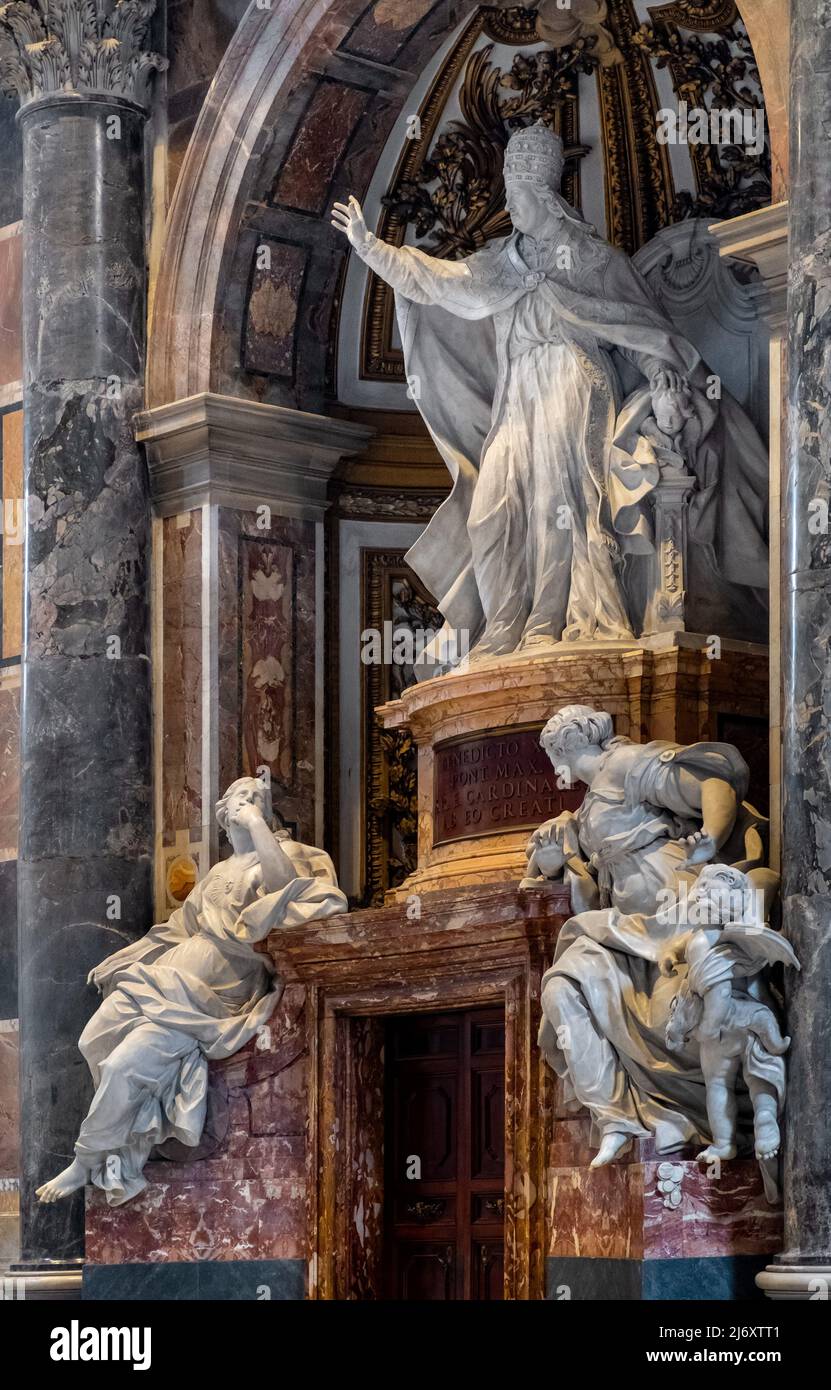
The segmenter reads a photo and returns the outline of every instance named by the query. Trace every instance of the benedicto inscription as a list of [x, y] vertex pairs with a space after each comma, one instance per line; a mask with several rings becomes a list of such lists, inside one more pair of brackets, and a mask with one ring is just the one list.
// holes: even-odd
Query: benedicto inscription
[[584, 790], [580, 784], [569, 787], [557, 774], [539, 743], [540, 726], [451, 740], [435, 746], [435, 763], [433, 820], [434, 846], [476, 836], [526, 828], [535, 829], [541, 819], [549, 819], [566, 809], [577, 810]]

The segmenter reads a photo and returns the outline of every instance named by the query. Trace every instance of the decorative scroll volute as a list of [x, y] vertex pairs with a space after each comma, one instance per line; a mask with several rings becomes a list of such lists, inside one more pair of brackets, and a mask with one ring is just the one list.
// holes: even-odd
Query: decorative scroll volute
[[166, 70], [168, 60], [142, 47], [157, 0], [33, 0], [16, 0], [0, 6], [0, 85], [6, 94], [18, 98], [21, 107], [51, 93], [96, 93], [122, 97], [145, 107], [148, 103], [148, 85], [151, 72]]

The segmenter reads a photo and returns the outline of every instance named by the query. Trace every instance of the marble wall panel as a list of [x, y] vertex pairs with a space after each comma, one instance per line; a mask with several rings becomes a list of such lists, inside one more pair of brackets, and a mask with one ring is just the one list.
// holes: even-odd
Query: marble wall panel
[[162, 822], [162, 841], [166, 846], [174, 843], [177, 830], [199, 830], [203, 820], [202, 797], [202, 518], [199, 510], [162, 520], [163, 621], [162, 626], [163, 685]]
[[586, 1258], [639, 1259], [643, 1257], [643, 1169], [641, 1165], [621, 1163], [591, 1170], [583, 1166], [548, 1170], [548, 1185], [551, 1240], [549, 1255]]
[[308, 839], [315, 835], [315, 533], [314, 522], [273, 517], [266, 528], [257, 514], [221, 509], [219, 520], [219, 640], [220, 782], [224, 786], [240, 775], [255, 775], [257, 768], [266, 764], [271, 770], [273, 803], [294, 833]]
[[19, 1035], [15, 1020], [0, 1020], [0, 1179], [16, 1179], [19, 1171], [18, 1074], [19, 1064]]
[[0, 1021], [15, 1019], [18, 1014], [17, 937], [17, 859], [0, 859]]
[[[0, 656], [4, 663], [21, 657], [23, 642], [23, 576], [25, 529], [23, 470], [23, 410], [16, 406], [4, 412], [0, 418], [1, 480], [0, 496], [3, 509], [2, 538], [0, 542], [0, 568], [2, 572], [2, 596], [0, 603], [2, 614], [2, 630], [0, 634]], [[4, 244], [0, 240], [0, 253]]]
[[[552, 1258], [661, 1260], [760, 1255], [779, 1249], [782, 1239], [782, 1208], [766, 1202], [757, 1162], [749, 1158], [722, 1163], [719, 1176], [711, 1176], [690, 1157], [645, 1156], [640, 1145], [631, 1155], [601, 1169], [591, 1170], [583, 1157], [577, 1165], [549, 1168], [548, 1178]], [[556, 1141], [551, 1153], [559, 1153]]]
[[19, 221], [22, 214], [22, 141], [20, 128], [15, 118], [17, 104], [9, 100], [1, 100], [0, 105], [0, 227]]
[[319, 215], [325, 210], [333, 178], [358, 122], [368, 107], [370, 93], [361, 88], [331, 81], [322, 81], [314, 93], [298, 127], [272, 194], [272, 201], [285, 207]]
[[[19, 1038], [16, 1020], [0, 1018], [0, 1269], [19, 1258]], [[0, 967], [4, 963], [0, 955]]]
[[22, 339], [21, 316], [22, 276], [22, 238], [17, 226], [0, 228], [0, 387], [22, 380]]
[[255, 250], [244, 332], [243, 355], [245, 370], [292, 379], [295, 367], [295, 328], [309, 255], [308, 250], [298, 244], [262, 237]]
[[391, 63], [433, 7], [435, 0], [376, 0], [362, 14], [340, 47], [350, 53], [381, 63]]
[[294, 556], [291, 546], [240, 536], [240, 560], [242, 720], [243, 765], [249, 773], [266, 764], [281, 784], [288, 785], [293, 781], [295, 745], [295, 647], [299, 633], [295, 631]]
[[285, 1259], [306, 1258], [307, 1231], [305, 1166], [306, 1162], [305, 1122], [308, 1073], [302, 990], [286, 991], [269, 1030], [229, 1060], [211, 1065], [211, 1086], [227, 1089], [227, 1128], [212, 1151], [203, 1158], [183, 1162], [155, 1159], [144, 1170], [149, 1185], [138, 1198], [122, 1207], [110, 1208], [99, 1191], [87, 1189], [86, 1258], [94, 1266], [136, 1261], [152, 1263]]
[[245, 0], [167, 0], [167, 53], [170, 65], [166, 77], [167, 92], [175, 94], [193, 87], [206, 87], [215, 74], [233, 32], [246, 7]]
[[308, 1067], [305, 1058], [301, 1057], [280, 1073], [248, 1088], [247, 1094], [251, 1137], [263, 1138], [278, 1135], [286, 1137], [303, 1136], [305, 1132], [308, 1104]]
[[644, 1164], [644, 1249], [646, 1258], [686, 1257], [759, 1254], [779, 1249], [782, 1242], [782, 1208], [766, 1203], [758, 1164], [752, 1158], [722, 1163], [718, 1177], [708, 1177], [707, 1169], [693, 1161], [676, 1162], [664, 1159]]
[[83, 1277], [83, 1299], [101, 1301], [264, 1301], [297, 1301], [305, 1298], [306, 1262], [298, 1259], [270, 1260], [168, 1262], [161, 1264], [123, 1263], [116, 1266], [85, 1263]]
[[7, 1266], [19, 1260], [19, 1193], [17, 1181], [0, 1179], [0, 1266]]
[[19, 666], [4, 670], [0, 667], [0, 861], [13, 860], [17, 857], [18, 834], [20, 758], [19, 753], [20, 707], [21, 692]]
[[280, 1179], [221, 1182], [152, 1182], [142, 1194], [123, 1209], [109, 1208], [96, 1196], [89, 1199], [87, 1214], [87, 1259], [94, 1264], [116, 1264], [126, 1260], [148, 1262], [298, 1258], [304, 1254], [305, 1233], [302, 1228], [304, 1201], [303, 1164], [302, 1157], [295, 1170]]

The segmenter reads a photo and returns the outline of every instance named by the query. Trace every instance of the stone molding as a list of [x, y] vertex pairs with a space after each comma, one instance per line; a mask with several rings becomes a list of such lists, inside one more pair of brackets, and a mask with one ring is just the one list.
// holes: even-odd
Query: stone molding
[[827, 1299], [831, 1280], [831, 1265], [825, 1264], [807, 1265], [783, 1263], [770, 1265], [756, 1277], [756, 1283], [769, 1299], [776, 1301], [823, 1301]]
[[161, 516], [174, 515], [205, 504], [216, 504], [243, 510], [266, 504], [280, 515], [320, 520], [329, 506], [327, 491], [329, 479], [340, 460], [365, 450], [374, 432], [371, 428], [343, 420], [206, 392], [144, 412], [135, 416], [136, 438], [146, 448], [154, 512]]
[[788, 203], [784, 201], [710, 226], [709, 231], [717, 242], [720, 255], [756, 266], [762, 279], [759, 312], [775, 336], [782, 336], [787, 319], [788, 244]]
[[35, 0], [3, 6], [0, 12], [0, 88], [20, 102], [21, 109], [47, 96], [105, 95], [130, 101], [145, 108], [149, 103], [148, 88], [151, 72], [165, 70], [168, 65], [166, 58], [142, 48], [157, 0], [98, 0], [94, 5], [87, 0]]

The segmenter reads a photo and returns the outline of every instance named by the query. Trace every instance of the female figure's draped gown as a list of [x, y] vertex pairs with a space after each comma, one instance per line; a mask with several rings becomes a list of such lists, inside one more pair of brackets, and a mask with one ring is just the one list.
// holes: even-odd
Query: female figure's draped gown
[[[687, 971], [683, 964], [674, 978], [662, 977], [659, 964], [664, 947], [681, 929], [677, 916], [666, 910], [669, 893], [677, 900], [682, 880], [692, 883], [699, 870], [688, 867], [679, 839], [700, 827], [700, 814], [686, 793], [683, 773], [701, 782], [716, 777], [733, 787], [739, 809], [732, 835], [718, 855], [725, 862], [759, 863], [762, 847], [756, 826], [762, 818], [744, 799], [748, 784], [748, 766], [731, 744], [703, 743], [686, 747], [659, 740], [639, 747], [626, 739], [613, 739], [576, 816], [582, 852], [590, 857], [612, 905], [603, 910], [581, 912], [565, 924], [558, 937], [553, 964], [543, 977], [541, 991], [543, 1015], [538, 1044], [563, 1083], [566, 1102], [575, 1101], [591, 1110], [595, 1139], [614, 1133], [643, 1137], [654, 1134], [658, 1152], [668, 1152], [708, 1135], [705, 1084], [694, 1040], [678, 1053], [667, 1047], [666, 1028], [671, 1004]], [[752, 1118], [747, 1096], [741, 1095], [741, 1120], [746, 1132]]]
[[142, 1171], [153, 1147], [171, 1137], [194, 1147], [202, 1136], [207, 1102], [208, 1060], [228, 1057], [254, 1037], [273, 1012], [281, 993], [268, 959], [252, 947], [277, 926], [293, 926], [348, 910], [330, 859], [323, 851], [287, 840], [281, 844], [299, 874], [277, 893], [265, 892], [257, 852], [236, 855], [215, 865], [166, 923], [153, 927], [142, 939], [107, 958], [91, 974], [106, 997], [83, 1031], [78, 1045], [92, 1072], [95, 1093], [76, 1144], [76, 1154], [90, 1170], [90, 1180], [105, 1191], [109, 1204], [119, 1206], [147, 1186]]

